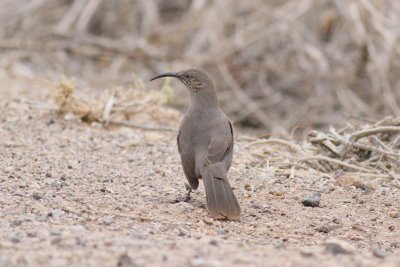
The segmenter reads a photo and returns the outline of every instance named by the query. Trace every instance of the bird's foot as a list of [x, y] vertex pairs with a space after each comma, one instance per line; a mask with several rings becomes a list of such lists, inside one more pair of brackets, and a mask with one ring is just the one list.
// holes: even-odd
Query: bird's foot
[[192, 191], [192, 190], [191, 186], [187, 183], [185, 183], [185, 188], [186, 186], [187, 193], [183, 201], [184, 202], [188, 202], [190, 199], [190, 194]]

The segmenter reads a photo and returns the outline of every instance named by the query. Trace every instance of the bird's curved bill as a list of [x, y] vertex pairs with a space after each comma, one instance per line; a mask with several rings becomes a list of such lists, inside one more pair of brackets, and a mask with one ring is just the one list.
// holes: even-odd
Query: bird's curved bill
[[178, 74], [174, 72], [166, 72], [168, 73], [163, 73], [154, 77], [151, 79], [149, 80], [152, 81], [159, 78], [168, 77], [172, 77], [179, 78]]

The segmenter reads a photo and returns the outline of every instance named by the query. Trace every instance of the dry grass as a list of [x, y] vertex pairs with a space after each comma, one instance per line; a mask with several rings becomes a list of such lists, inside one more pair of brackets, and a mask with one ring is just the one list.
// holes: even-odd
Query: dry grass
[[226, 111], [236, 121], [243, 125], [260, 127], [269, 131], [276, 136], [297, 136], [307, 133], [309, 129], [327, 129], [329, 125], [344, 126], [345, 117], [371, 118], [378, 121], [383, 115], [400, 116], [400, 91], [396, 89], [399, 84], [398, 73], [400, 69], [399, 51], [400, 3], [396, 1], [365, 0], [359, 1], [330, 0], [318, 1], [308, 0], [294, 1], [219, 1], [210, 3], [206, 1], [126, 1], [81, 0], [77, 1], [45, 0], [26, 1], [18, 0], [0, 2], [0, 34], [1, 38], [0, 49], [9, 53], [1, 59], [0, 64], [11, 72], [21, 72], [32, 71], [50, 75], [53, 70], [95, 81], [109, 81], [113, 84], [129, 83], [132, 72], [149, 77], [155, 73], [171, 69], [179, 69], [190, 66], [201, 66], [212, 72], [220, 89], [220, 97]]
[[[268, 139], [264, 140], [256, 139], [248, 145], [251, 149], [253, 156], [263, 159], [270, 165], [276, 166], [277, 170], [291, 176], [298, 170], [313, 170], [329, 176], [333, 175], [336, 179], [340, 180], [344, 175], [343, 170], [348, 174], [353, 172], [354, 176], [362, 178], [358, 181], [371, 181], [388, 184], [395, 187], [400, 188], [400, 118], [389, 117], [372, 124], [364, 124], [350, 123], [344, 128], [338, 131], [333, 128], [327, 133], [316, 131], [311, 131], [306, 141], [299, 143], [286, 141], [282, 139]], [[357, 184], [356, 187], [363, 186]], [[350, 182], [354, 182], [353, 178]]]
[[[175, 131], [180, 115], [177, 111], [161, 106], [165, 99], [163, 92], [149, 92], [144, 90], [142, 83], [138, 80], [136, 88], [124, 88], [120, 87], [109, 90], [105, 90], [98, 98], [91, 95], [84, 95], [77, 93], [77, 89], [74, 82], [64, 77], [53, 91], [53, 97], [56, 108], [60, 114], [69, 118], [73, 117], [89, 123], [97, 122], [107, 126], [111, 124], [139, 128], [145, 130], [170, 131]], [[141, 125], [134, 123], [135, 119], [142, 121], [150, 119], [162, 125], [158, 126]]]

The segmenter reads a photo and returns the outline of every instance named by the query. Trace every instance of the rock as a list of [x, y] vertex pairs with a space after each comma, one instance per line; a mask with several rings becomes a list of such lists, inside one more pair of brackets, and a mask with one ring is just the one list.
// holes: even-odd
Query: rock
[[42, 196], [38, 193], [36, 192], [32, 194], [33, 199], [38, 200], [42, 199]]
[[184, 209], [185, 214], [186, 213], [192, 212], [196, 209], [192, 206], [194, 205], [190, 205], [188, 202], [189, 206], [188, 204]]
[[384, 258], [388, 255], [387, 253], [380, 248], [375, 248], [372, 253], [375, 257]]
[[47, 123], [46, 125], [49, 126], [53, 124], [55, 124], [55, 122], [53, 118], [51, 118]]
[[61, 181], [63, 180], [59, 181], [58, 180], [53, 182], [52, 181], [51, 186], [57, 189], [61, 189], [63, 187], [67, 185], [68, 184], [63, 181]]
[[22, 224], [22, 220], [15, 220], [10, 222], [10, 226], [15, 227], [20, 226]]
[[13, 168], [12, 166], [8, 166], [3, 169], [6, 174], [7, 172], [7, 174], [11, 172], [12, 172]]
[[323, 233], [329, 233], [332, 229], [332, 228], [326, 225], [323, 225], [318, 227], [317, 226], [316, 231]]
[[221, 235], [225, 235], [227, 232], [228, 231], [222, 228], [219, 228], [216, 230], [217, 234]]
[[48, 220], [48, 215], [42, 215], [37, 217], [36, 216], [36, 220], [40, 222], [44, 222]]
[[11, 237], [10, 240], [12, 243], [19, 243], [21, 240], [17, 237]]
[[120, 256], [118, 260], [117, 267], [137, 267], [138, 265], [133, 261], [131, 257], [125, 253]]
[[319, 206], [321, 197], [321, 194], [319, 193], [313, 193], [302, 200], [302, 204], [307, 207], [315, 207]]
[[63, 210], [59, 209], [55, 209], [48, 213], [48, 216], [51, 217], [57, 218], [62, 216], [66, 213]]
[[27, 237], [32, 237], [30, 238], [35, 237], [37, 236], [37, 232], [35, 231], [31, 231], [27, 232]]
[[185, 214], [187, 212], [193, 212], [195, 209], [193, 205], [187, 202], [185, 202], [180, 199], [176, 199], [172, 204], [176, 204], [176, 206], [180, 209], [184, 210]]
[[189, 231], [182, 227], [179, 227], [179, 236], [189, 236], [189, 234], [190, 236]]
[[113, 218], [111, 216], [107, 216], [103, 218], [102, 221], [105, 225], [111, 225], [113, 222]]
[[257, 209], [263, 209], [264, 207], [259, 203], [254, 203], [250, 206], [252, 206], [252, 208]]
[[49, 234], [53, 236], [61, 236], [61, 231], [57, 229], [50, 229]]
[[209, 225], [212, 225], [214, 220], [211, 218], [206, 217], [206, 218], [203, 219], [203, 222]]
[[391, 218], [396, 219], [400, 217], [400, 212], [394, 211], [389, 212], [388, 214]]
[[16, 191], [12, 193], [12, 197], [13, 196], [23, 197], [25, 195], [24, 192], [20, 191], [21, 190], [16, 190]]
[[350, 254], [354, 252], [355, 250], [355, 248], [349, 243], [345, 241], [336, 239], [329, 239], [325, 241], [325, 247], [326, 251], [334, 255], [343, 254]]
[[215, 246], [219, 245], [217, 244], [219, 243], [215, 240], [214, 239], [210, 240], [209, 244]]
[[53, 175], [49, 172], [48, 172], [45, 174], [47, 178], [51, 178], [52, 176]]
[[196, 256], [196, 257], [192, 259], [190, 263], [192, 267], [193, 266], [201, 266], [205, 265], [205, 261], [204, 258]]
[[280, 198], [284, 196], [284, 192], [280, 191], [271, 191], [267, 192], [271, 195], [272, 195], [276, 197]]
[[315, 255], [315, 251], [314, 251], [310, 248], [300, 248], [300, 252], [303, 257], [311, 257]]
[[136, 230], [128, 236], [130, 237], [128, 238], [137, 239], [147, 239], [149, 235], [150, 231], [149, 229], [141, 229], [139, 230], [140, 229]]
[[365, 240], [363, 239], [365, 238], [359, 235], [349, 235], [348, 237], [350, 240], [359, 241]]
[[51, 242], [52, 245], [57, 245], [61, 243], [63, 239], [60, 237], [56, 237], [52, 239]]
[[253, 187], [249, 184], [245, 184], [244, 189], [248, 191], [252, 191], [253, 189]]

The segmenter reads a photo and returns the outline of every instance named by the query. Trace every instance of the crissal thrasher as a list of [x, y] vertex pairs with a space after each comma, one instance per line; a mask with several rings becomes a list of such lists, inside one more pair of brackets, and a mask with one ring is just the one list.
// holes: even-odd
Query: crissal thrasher
[[191, 104], [183, 119], [178, 132], [177, 142], [182, 164], [185, 175], [190, 185], [186, 199], [189, 199], [191, 190], [197, 189], [199, 184], [198, 178], [203, 179], [206, 194], [208, 211], [213, 218], [217, 219], [240, 220], [240, 207], [228, 181], [227, 173], [231, 165], [234, 142], [232, 125], [225, 113], [219, 107], [213, 82], [207, 73], [201, 70], [195, 69], [189, 69], [177, 73], [171, 72], [161, 74], [151, 79], [152, 80], [164, 77], [174, 77], [180, 80], [188, 89], [191, 95]]

